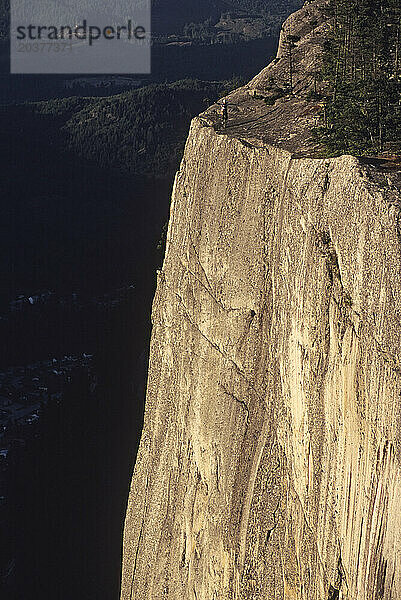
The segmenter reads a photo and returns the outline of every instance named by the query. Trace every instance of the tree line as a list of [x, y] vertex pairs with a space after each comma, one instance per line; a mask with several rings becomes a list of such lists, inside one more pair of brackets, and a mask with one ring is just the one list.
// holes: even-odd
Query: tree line
[[323, 51], [322, 69], [318, 76], [323, 81], [322, 88], [324, 111], [321, 124], [316, 131], [317, 139], [329, 155], [347, 153], [359, 155], [399, 150], [401, 127], [401, 77], [400, 60], [401, 40], [400, 36], [401, 6], [398, 0], [329, 0], [328, 9], [331, 26]]

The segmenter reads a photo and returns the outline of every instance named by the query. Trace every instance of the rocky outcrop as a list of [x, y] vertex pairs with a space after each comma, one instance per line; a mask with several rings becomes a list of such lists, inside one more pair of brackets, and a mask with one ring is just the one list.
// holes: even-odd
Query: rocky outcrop
[[[307, 48], [318, 47], [325, 25], [319, 21], [319, 2], [312, 2], [291, 18], [292, 34], [302, 37], [297, 47], [307, 59], [298, 61], [295, 94], [271, 105], [256, 96], [267, 95], [278, 62], [228, 99], [234, 106], [227, 131], [220, 131], [214, 107], [193, 121], [182, 164], [175, 181], [165, 259], [153, 305], [153, 324], [144, 428], [130, 493], [124, 534], [122, 600], [258, 600], [362, 600], [401, 598], [401, 297], [400, 195], [396, 174], [349, 156], [332, 159], [314, 158], [308, 129], [316, 112], [306, 96], [313, 68]], [[254, 122], [247, 125], [245, 117], [253, 109]]]

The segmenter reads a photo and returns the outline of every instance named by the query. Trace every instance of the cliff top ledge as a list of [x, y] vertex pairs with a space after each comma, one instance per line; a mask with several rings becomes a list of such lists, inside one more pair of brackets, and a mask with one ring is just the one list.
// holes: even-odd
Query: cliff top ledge
[[[223, 131], [220, 127], [219, 105], [215, 104], [201, 115], [202, 120], [209, 125], [214, 126], [217, 131], [233, 137], [244, 138], [254, 146], [275, 145], [298, 155], [309, 155], [314, 146], [310, 130], [316, 125], [321, 109], [319, 102], [309, 100], [308, 95], [314, 84], [314, 73], [318, 70], [322, 48], [328, 27], [327, 19], [322, 8], [327, 4], [327, 0], [317, 0], [308, 4], [290, 16], [283, 25], [280, 37], [277, 57], [264, 69], [246, 85], [227, 96], [230, 117], [228, 127]], [[289, 51], [285, 43], [288, 36], [300, 39], [294, 45], [292, 52], [293, 90], [289, 92], [290, 76]]]
[[[311, 93], [314, 89], [316, 77], [320, 64], [322, 50], [329, 26], [324, 9], [328, 4], [328, 0], [315, 0], [305, 3], [304, 7], [289, 16], [282, 28], [276, 58], [246, 85], [234, 91], [227, 96], [229, 111], [229, 122], [226, 128], [221, 128], [220, 106], [216, 103], [198, 117], [198, 123], [203, 126], [212, 127], [217, 134], [235, 138], [256, 148], [271, 146], [288, 151], [295, 158], [317, 157], [316, 143], [312, 135], [312, 129], [318, 125], [322, 111], [322, 102], [314, 99]], [[376, 174], [384, 174], [391, 185], [401, 189], [401, 162], [372, 157], [359, 158], [360, 165], [368, 167]], [[295, 42], [291, 50], [292, 74], [292, 92], [290, 92], [290, 52], [286, 43], [290, 36]]]

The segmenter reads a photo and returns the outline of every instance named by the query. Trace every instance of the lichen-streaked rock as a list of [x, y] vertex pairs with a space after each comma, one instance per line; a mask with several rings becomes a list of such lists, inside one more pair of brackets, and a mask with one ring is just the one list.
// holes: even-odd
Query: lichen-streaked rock
[[[174, 186], [166, 253], [153, 306], [153, 324], [144, 428], [129, 498], [124, 536], [122, 600], [336, 600], [395, 600], [401, 598], [401, 295], [400, 196], [396, 176], [347, 156], [329, 160], [302, 156], [308, 146], [309, 109], [297, 113], [297, 142], [291, 136], [291, 110], [307, 105], [300, 85], [295, 96], [270, 107], [263, 105], [256, 129], [249, 131], [239, 122], [255, 101], [248, 92], [266, 80], [264, 73], [230, 97], [239, 110], [224, 133], [208, 125], [215, 119], [213, 108], [193, 121], [182, 164]], [[292, 17], [292, 34], [301, 31], [303, 51], [315, 39], [308, 20], [321, 4], [314, 2]], [[283, 115], [287, 114], [288, 134], [274, 143], [273, 108], [281, 115], [277, 128], [283, 133]], [[313, 24], [319, 37], [326, 26]], [[298, 66], [299, 82], [302, 78], [302, 60]]]

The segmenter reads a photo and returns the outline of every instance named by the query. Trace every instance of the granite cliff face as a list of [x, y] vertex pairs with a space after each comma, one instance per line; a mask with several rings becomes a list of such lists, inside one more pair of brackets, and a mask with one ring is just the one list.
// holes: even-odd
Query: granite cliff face
[[351, 155], [333, 159], [314, 159], [308, 130], [316, 115], [313, 104], [305, 99], [325, 26], [319, 12], [322, 2], [313, 2], [291, 17], [285, 27], [299, 37], [294, 95], [266, 105], [272, 78], [286, 77], [285, 55], [228, 100], [233, 105], [229, 127], [222, 132], [216, 125], [216, 106], [194, 120], [174, 188], [166, 254], [153, 307], [153, 330], [144, 428], [128, 504], [124, 540], [122, 600], [280, 600], [393, 600], [401, 598], [401, 282], [400, 197], [398, 175], [379, 164], [363, 164]]

